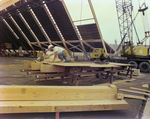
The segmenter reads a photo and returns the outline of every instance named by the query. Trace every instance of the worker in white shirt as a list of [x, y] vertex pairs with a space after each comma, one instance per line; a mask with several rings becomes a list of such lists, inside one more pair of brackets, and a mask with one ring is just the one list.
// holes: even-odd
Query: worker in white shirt
[[68, 54], [66, 50], [60, 47], [56, 46], [54, 47], [53, 45], [49, 45], [48, 47], [48, 51], [46, 52], [50, 51], [50, 54], [43, 57], [42, 56], [43, 59], [48, 58], [54, 55], [54, 57], [53, 62], [54, 62], [57, 56], [58, 56], [58, 57], [61, 61], [62, 62], [72, 62], [75, 60], [71, 59], [67, 59], [67, 56]]

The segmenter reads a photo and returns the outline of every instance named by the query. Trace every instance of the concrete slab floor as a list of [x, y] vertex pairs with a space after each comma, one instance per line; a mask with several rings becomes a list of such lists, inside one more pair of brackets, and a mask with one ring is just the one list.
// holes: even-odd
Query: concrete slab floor
[[143, 112], [142, 117], [141, 119], [149, 119], [150, 117], [150, 98], [148, 98], [145, 108]]
[[[63, 84], [59, 81], [38, 82], [34, 82], [35, 77], [31, 76], [32, 77], [23, 77], [27, 75], [26, 74], [25, 72], [20, 72], [20, 69], [24, 69], [23, 66], [23, 65], [24, 60], [34, 60], [37, 58], [30, 58], [12, 57], [0, 57], [0, 85], [50, 85], [48, 86], [55, 85], [60, 85], [60, 86], [64, 85], [64, 86], [68, 84]], [[131, 106], [134, 109], [126, 110], [119, 110], [109, 111], [83, 112], [66, 112], [60, 113], [60, 119], [140, 119], [143, 113], [144, 106], [145, 104], [146, 103], [141, 100], [131, 99], [125, 99]], [[28, 114], [22, 113], [24, 114], [0, 114], [0, 119], [54, 119], [55, 115], [55, 113], [26, 113]], [[109, 82], [108, 78], [107, 80], [103, 79], [103, 75], [99, 78], [91, 77], [79, 79], [79, 85], [95, 85]], [[150, 81], [150, 77], [148, 73], [146, 73], [139, 76], [138, 77], [138, 78], [142, 78], [131, 82], [127, 82], [122, 84], [117, 84], [117, 87], [121, 87], [129, 85], [131, 85], [139, 83], [146, 82]], [[124, 80], [123, 78], [119, 78], [116, 76], [114, 76], [114, 80]], [[137, 86], [141, 88], [143, 87], [139, 86]], [[120, 92], [122, 91], [117, 91]], [[132, 93], [127, 93], [130, 94]]]

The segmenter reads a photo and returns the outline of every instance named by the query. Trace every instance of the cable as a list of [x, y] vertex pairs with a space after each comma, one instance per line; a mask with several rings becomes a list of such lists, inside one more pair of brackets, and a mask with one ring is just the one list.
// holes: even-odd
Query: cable
[[81, 0], [81, 6], [80, 19], [80, 26], [81, 24], [82, 20], [81, 22], [82, 18], [82, 12], [83, 0]]
[[140, 0], [138, 0], [139, 4], [139, 8], [141, 8], [140, 5]]

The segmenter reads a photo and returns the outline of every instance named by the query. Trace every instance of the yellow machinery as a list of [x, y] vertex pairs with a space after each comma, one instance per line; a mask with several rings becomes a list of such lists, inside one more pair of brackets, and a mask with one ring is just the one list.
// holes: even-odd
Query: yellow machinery
[[148, 47], [143, 46], [141, 42], [140, 46], [139, 43], [137, 46], [133, 46], [135, 45], [131, 42], [126, 42], [124, 46], [122, 46], [121, 55], [123, 57], [127, 57], [128, 61], [127, 62], [134, 65], [134, 68], [138, 68], [141, 70], [139, 71], [145, 72], [149, 72], [150, 70], [150, 48]]
[[[131, 57], [136, 57], [143, 58], [141, 57], [146, 58], [147, 58], [149, 54], [149, 48], [148, 47], [140, 46], [134, 46], [133, 45], [132, 50], [131, 52], [131, 47], [130, 46], [126, 48], [125, 53], [122, 48], [121, 52], [121, 56], [125, 56], [128, 57], [133, 56]], [[133, 54], [132, 55], [132, 53], [133, 53]]]
[[103, 53], [104, 58], [108, 58], [107, 57], [106, 51], [105, 53], [103, 48], [94, 48], [94, 49], [91, 55], [91, 60], [93, 61], [97, 59], [100, 59], [100, 57]]

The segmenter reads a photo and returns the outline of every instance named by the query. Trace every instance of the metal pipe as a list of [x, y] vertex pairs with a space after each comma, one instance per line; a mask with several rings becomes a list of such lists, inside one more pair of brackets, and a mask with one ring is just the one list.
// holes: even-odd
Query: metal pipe
[[27, 7], [31, 15], [40, 29], [46, 39], [49, 43], [50, 45], [51, 43], [51, 41], [49, 37], [44, 29], [42, 25], [36, 16], [34, 12], [31, 8], [30, 5], [27, 5]]
[[72, 57], [71, 52], [68, 48], [65, 42], [65, 40], [61, 32], [54, 19], [51, 13], [50, 12], [50, 11], [47, 6], [45, 2], [46, 1], [42, 1], [42, 5], [46, 13], [49, 18], [49, 20], [50, 20], [58, 35], [66, 49], [71, 57]]
[[24, 33], [16, 22], [13, 18], [9, 12], [8, 15], [10, 19], [19, 31], [25, 39], [34, 52], [35, 52], [35, 49], [34, 49], [26, 35]]
[[20, 18], [23, 22], [31, 34], [34, 38], [38, 44], [38, 45], [42, 50], [44, 52], [45, 54], [45, 52], [39, 41], [37, 37], [27, 22], [19, 10], [18, 9], [16, 10]]
[[17, 35], [10, 26], [7, 22], [2, 16], [1, 18], [4, 23], [8, 28], [15, 37], [16, 39], [20, 39], [19, 38]]

